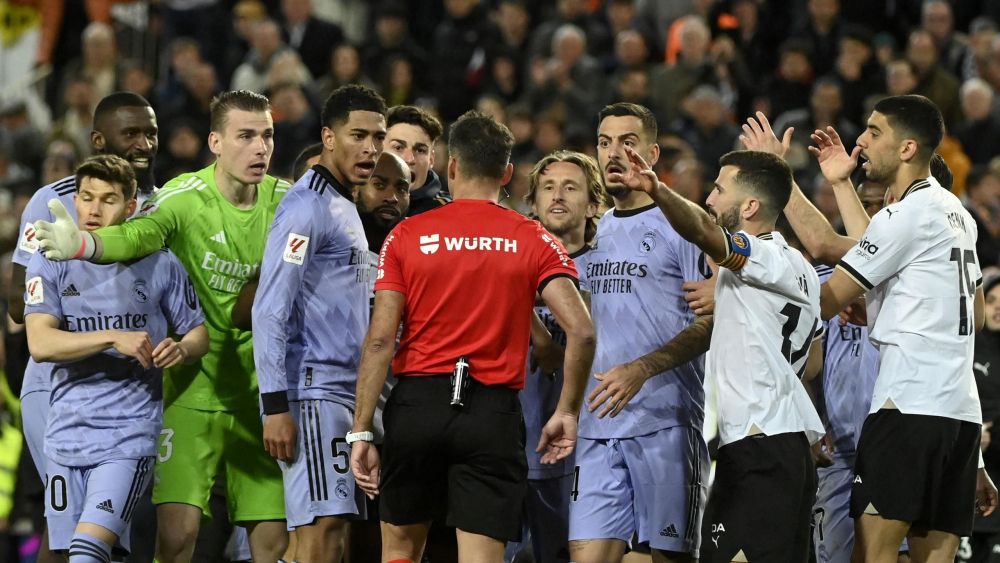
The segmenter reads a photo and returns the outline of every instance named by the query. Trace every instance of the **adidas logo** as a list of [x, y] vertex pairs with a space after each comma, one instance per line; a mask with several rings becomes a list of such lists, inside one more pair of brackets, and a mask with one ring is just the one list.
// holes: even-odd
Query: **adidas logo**
[[114, 509], [112, 503], [110, 499], [106, 499], [106, 500], [98, 504], [96, 508], [105, 511], [109, 513], [114, 514]]
[[226, 239], [224, 231], [220, 231], [213, 236], [209, 239], [221, 244], [226, 244]]
[[660, 531], [660, 535], [664, 537], [678, 538], [679, 535], [674, 525], [670, 524], [669, 526]]
[[75, 285], [71, 283], [71, 284], [62, 291], [61, 294], [63, 297], [76, 296], [81, 296]]

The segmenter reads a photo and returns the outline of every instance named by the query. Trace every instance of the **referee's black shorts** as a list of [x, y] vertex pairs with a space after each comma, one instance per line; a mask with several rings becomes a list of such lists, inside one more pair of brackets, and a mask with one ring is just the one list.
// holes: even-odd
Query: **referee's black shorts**
[[867, 416], [859, 440], [851, 498], [850, 515], [856, 519], [863, 513], [877, 514], [887, 519], [909, 522], [917, 529], [936, 530], [963, 536], [971, 535], [975, 509], [975, 494], [981, 426], [971, 422], [936, 416], [906, 414], [894, 409], [883, 409]]
[[420, 377], [400, 377], [389, 398], [384, 413], [385, 440], [383, 445], [380, 487], [380, 516], [382, 521], [399, 525], [415, 524], [443, 517], [448, 526], [505, 541], [517, 541], [520, 537], [522, 508], [527, 489], [527, 463], [524, 451], [525, 431], [518, 394], [514, 389], [497, 386], [484, 386], [472, 380], [468, 389], [464, 408], [457, 409], [449, 405], [451, 387], [449, 374]]
[[716, 472], [704, 518], [700, 558], [703, 563], [728, 563], [732, 561], [749, 561], [757, 563], [803, 563], [809, 560], [810, 530], [812, 509], [816, 496], [817, 478], [809, 443], [803, 432], [749, 436], [721, 447], [718, 452]]

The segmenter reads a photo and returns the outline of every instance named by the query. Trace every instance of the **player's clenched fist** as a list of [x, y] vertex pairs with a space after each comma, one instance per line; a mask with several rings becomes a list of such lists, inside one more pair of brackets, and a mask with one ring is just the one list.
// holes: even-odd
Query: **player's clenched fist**
[[126, 356], [132, 357], [139, 361], [140, 365], [145, 369], [153, 368], [153, 347], [152, 342], [147, 332], [142, 331], [132, 332], [123, 332], [115, 332], [113, 345], [114, 349]]

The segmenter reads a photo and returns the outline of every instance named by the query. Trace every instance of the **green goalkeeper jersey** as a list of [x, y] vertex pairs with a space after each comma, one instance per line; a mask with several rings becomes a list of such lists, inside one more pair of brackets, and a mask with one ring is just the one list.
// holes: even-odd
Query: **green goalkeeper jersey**
[[164, 404], [204, 410], [232, 410], [256, 408], [258, 399], [251, 332], [233, 328], [231, 320], [231, 311], [244, 284], [258, 275], [267, 237], [277, 206], [289, 187], [287, 182], [267, 175], [257, 187], [257, 201], [252, 209], [238, 209], [220, 194], [214, 178], [216, 166], [213, 164], [199, 171], [180, 175], [169, 182], [144, 204], [139, 216], [121, 225], [96, 230], [103, 246], [102, 262], [119, 262], [139, 258], [166, 246], [179, 258], [187, 271], [203, 307], [210, 340], [209, 351], [199, 362], [170, 369], [164, 376]]

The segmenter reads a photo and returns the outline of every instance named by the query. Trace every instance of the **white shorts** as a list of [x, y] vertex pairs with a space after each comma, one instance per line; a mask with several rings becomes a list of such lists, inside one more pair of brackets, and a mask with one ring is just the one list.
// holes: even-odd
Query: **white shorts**
[[364, 519], [366, 512], [363, 492], [356, 485], [350, 466], [350, 448], [344, 438], [353, 425], [353, 413], [349, 408], [339, 403], [323, 400], [303, 400], [289, 402], [290, 411], [295, 420], [298, 434], [294, 461], [289, 462], [279, 462], [283, 475], [287, 524], [290, 530], [310, 524], [318, 517], [333, 516]]

